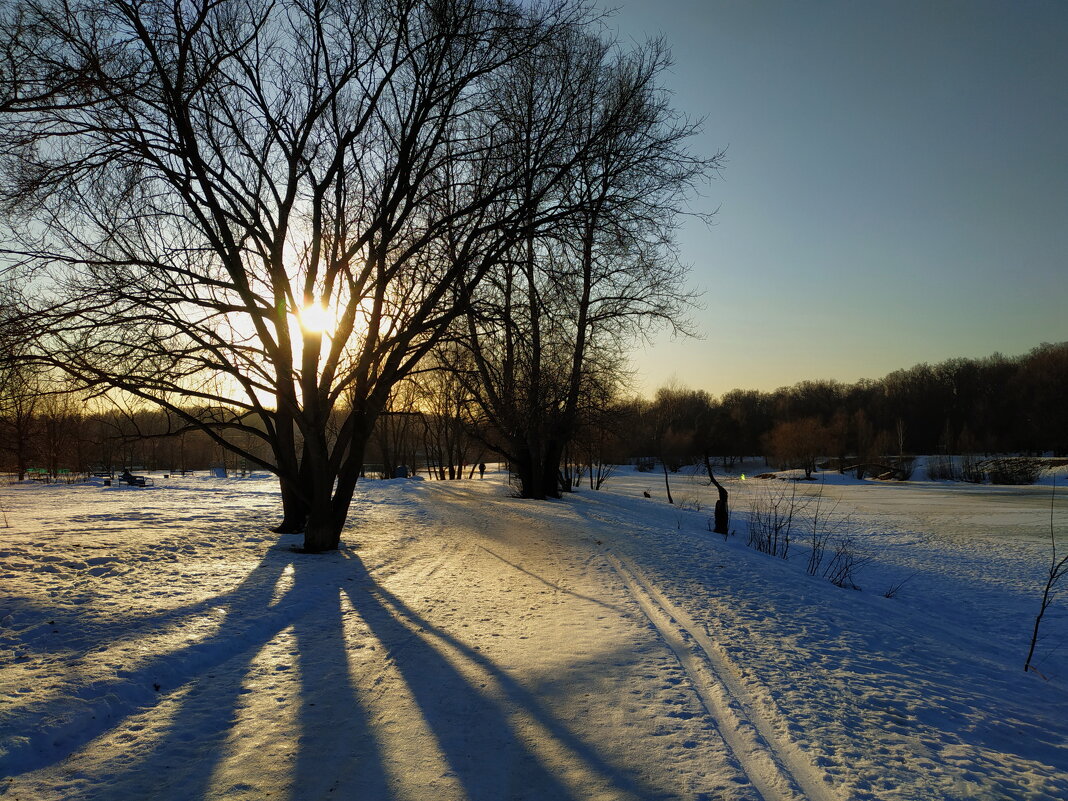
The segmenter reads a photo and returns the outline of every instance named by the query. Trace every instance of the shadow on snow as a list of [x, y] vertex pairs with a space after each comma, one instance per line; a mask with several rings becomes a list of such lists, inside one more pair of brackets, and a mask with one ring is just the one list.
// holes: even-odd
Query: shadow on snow
[[[372, 687], [358, 685], [350, 667], [350, 651], [366, 644], [348, 641], [344, 617], [349, 613], [367, 634], [406, 685], [445, 762], [445, 767], [471, 801], [529, 798], [570, 801], [578, 799], [513, 726], [516, 714], [534, 723], [601, 785], [644, 798], [671, 796], [669, 789], [644, 786], [628, 767], [614, 764], [563, 724], [524, 686], [479, 651], [432, 624], [378, 584], [353, 551], [308, 557], [276, 543], [237, 588], [223, 595], [187, 608], [191, 613], [212, 605], [226, 612], [221, 630], [203, 640], [155, 656], [120, 677], [84, 686], [80, 725], [72, 725], [61, 698], [21, 709], [18, 722], [38, 727], [36, 734], [14, 744], [0, 760], [0, 772], [12, 775], [53, 766], [116, 735], [130, 744], [114, 753], [100, 772], [108, 777], [101, 794], [162, 799], [193, 799], [253, 792], [255, 787], [231, 782], [225, 763], [250, 745], [234, 741], [235, 726], [250, 693], [266, 693], [249, 687], [258, 655], [287, 631], [293, 642], [285, 669], [295, 671], [296, 697], [284, 699], [297, 711], [289, 744], [271, 743], [287, 766], [290, 798], [318, 797], [337, 788], [361, 798], [389, 801], [397, 795], [390, 782], [389, 755], [381, 747], [367, 703]], [[140, 729], [129, 719], [170, 703], [175, 707], [169, 719], [139, 746], [122, 728]], [[274, 601], [277, 584], [289, 574], [293, 585]], [[257, 698], [256, 703], [283, 703], [282, 698]], [[93, 778], [82, 788], [94, 793]], [[489, 679], [476, 685], [471, 674]]]

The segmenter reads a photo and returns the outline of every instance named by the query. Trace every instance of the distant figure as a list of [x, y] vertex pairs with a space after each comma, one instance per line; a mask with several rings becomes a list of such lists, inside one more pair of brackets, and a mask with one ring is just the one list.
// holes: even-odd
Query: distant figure
[[480, 475], [480, 479], [484, 478], [484, 474], [486, 469], [486, 467], [485, 463], [480, 462], [478, 466], [479, 471]]
[[126, 483], [131, 484], [135, 481], [135, 477], [130, 472], [128, 468], [124, 468], [124, 469], [120, 476], [121, 480]]

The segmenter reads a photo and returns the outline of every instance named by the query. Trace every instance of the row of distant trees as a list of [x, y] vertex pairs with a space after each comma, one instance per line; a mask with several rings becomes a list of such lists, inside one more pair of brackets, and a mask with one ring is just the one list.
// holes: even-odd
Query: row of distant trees
[[249, 467], [200, 432], [188, 431], [181, 434], [166, 435], [169, 428], [165, 413], [158, 410], [129, 411], [110, 404], [87, 404], [78, 392], [15, 397], [5, 391], [0, 399], [0, 469], [23, 481], [27, 476], [74, 480], [96, 471], [116, 471], [123, 468], [172, 471], [181, 471], [220, 467], [237, 470]]
[[[180, 472], [222, 467], [229, 471], [252, 472], [258, 465], [221, 446], [200, 430], [187, 428], [162, 409], [140, 405], [132, 406], [92, 396], [69, 385], [9, 364], [0, 368], [0, 472], [11, 473], [20, 481], [29, 476], [73, 480], [95, 471], [117, 471], [123, 468]], [[470, 422], [447, 408], [450, 396], [444, 395], [432, 399], [425, 410], [415, 404], [428, 398], [427, 389], [439, 387], [437, 374], [423, 389], [408, 381], [399, 388], [390, 410], [380, 416], [368, 447], [366, 470], [372, 476], [393, 476], [399, 469], [423, 471], [433, 478], [448, 479], [461, 478], [463, 467], [471, 468], [487, 458], [486, 437], [473, 428]], [[267, 459], [266, 449], [250, 436], [244, 449]]]
[[[959, 359], [897, 371], [882, 379], [851, 384], [812, 380], [771, 392], [733, 391], [717, 398], [705, 391], [677, 386], [663, 387], [651, 399], [624, 399], [618, 393], [581, 394], [575, 423], [555, 460], [554, 490], [568, 490], [586, 481], [597, 487], [614, 464], [647, 459], [674, 471], [689, 463], [730, 472], [742, 457], [763, 455], [773, 466], [813, 470], [818, 459], [832, 459], [838, 466], [886, 464], [908, 454], [1068, 452], [1065, 416], [1058, 413], [1068, 381], [1068, 343], [1039, 346], [1024, 356]], [[0, 469], [23, 476], [28, 467], [79, 472], [101, 467], [139, 466], [148, 469], [190, 470], [219, 465], [240, 469], [256, 466], [237, 457], [197, 430], [186, 430], [164, 410], [99, 403], [67, 384], [56, 384], [29, 369], [10, 364], [0, 370]], [[457, 370], [457, 349], [450, 345], [451, 359], [430, 358], [424, 368], [395, 387], [370, 436], [365, 462], [387, 477], [402, 467], [442, 479], [462, 478], [485, 459], [508, 460], [514, 443], [486, 410], [470, 371]]]
[[1024, 356], [949, 360], [934, 365], [922, 364], [892, 373], [880, 379], [847, 384], [834, 381], [807, 381], [771, 392], [734, 390], [716, 399], [704, 391], [675, 387], [663, 387], [646, 406], [642, 451], [674, 461], [708, 455], [721, 459], [726, 468], [742, 456], [763, 455], [778, 466], [811, 467], [817, 457], [858, 464], [911, 454], [1018, 453], [1052, 452], [1068, 456], [1068, 418], [1064, 413], [1064, 398], [1068, 383], [1068, 343], [1040, 345]]

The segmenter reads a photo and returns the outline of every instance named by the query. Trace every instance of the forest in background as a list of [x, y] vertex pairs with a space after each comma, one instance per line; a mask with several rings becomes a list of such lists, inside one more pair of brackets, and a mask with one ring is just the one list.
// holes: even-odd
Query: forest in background
[[[806, 381], [770, 392], [735, 389], [719, 397], [677, 384], [660, 388], [652, 398], [584, 397], [581, 425], [568, 443], [561, 464], [561, 487], [572, 487], [582, 476], [593, 486], [612, 464], [660, 462], [672, 469], [708, 459], [727, 472], [744, 456], [764, 456], [773, 467], [806, 468], [821, 458], [844, 464], [883, 464], [912, 454], [1068, 454], [1068, 419], [1064, 407], [1068, 377], [1068, 343], [1044, 344], [1018, 357], [960, 358], [898, 370], [880, 379], [846, 383], [830, 380]], [[124, 405], [117, 399], [93, 398], [51, 383], [46, 376], [12, 365], [0, 377], [0, 470], [19, 477], [47, 475], [55, 479], [126, 467], [148, 470], [186, 471], [220, 467], [246, 472], [256, 467], [222, 448], [201, 431], [183, 429], [180, 421], [158, 409]], [[398, 384], [370, 439], [365, 475], [390, 476], [406, 469], [444, 480], [470, 476], [479, 462], [500, 460], [501, 434], [483, 414], [462, 371], [440, 365]], [[247, 448], [258, 447], [250, 436]]]

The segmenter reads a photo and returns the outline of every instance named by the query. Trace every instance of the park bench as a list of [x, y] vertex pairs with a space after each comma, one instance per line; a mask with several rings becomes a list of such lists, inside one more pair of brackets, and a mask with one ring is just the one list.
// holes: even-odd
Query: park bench
[[153, 479], [143, 476], [138, 476], [127, 473], [119, 476], [118, 480], [131, 486], [144, 487], [154, 484]]

